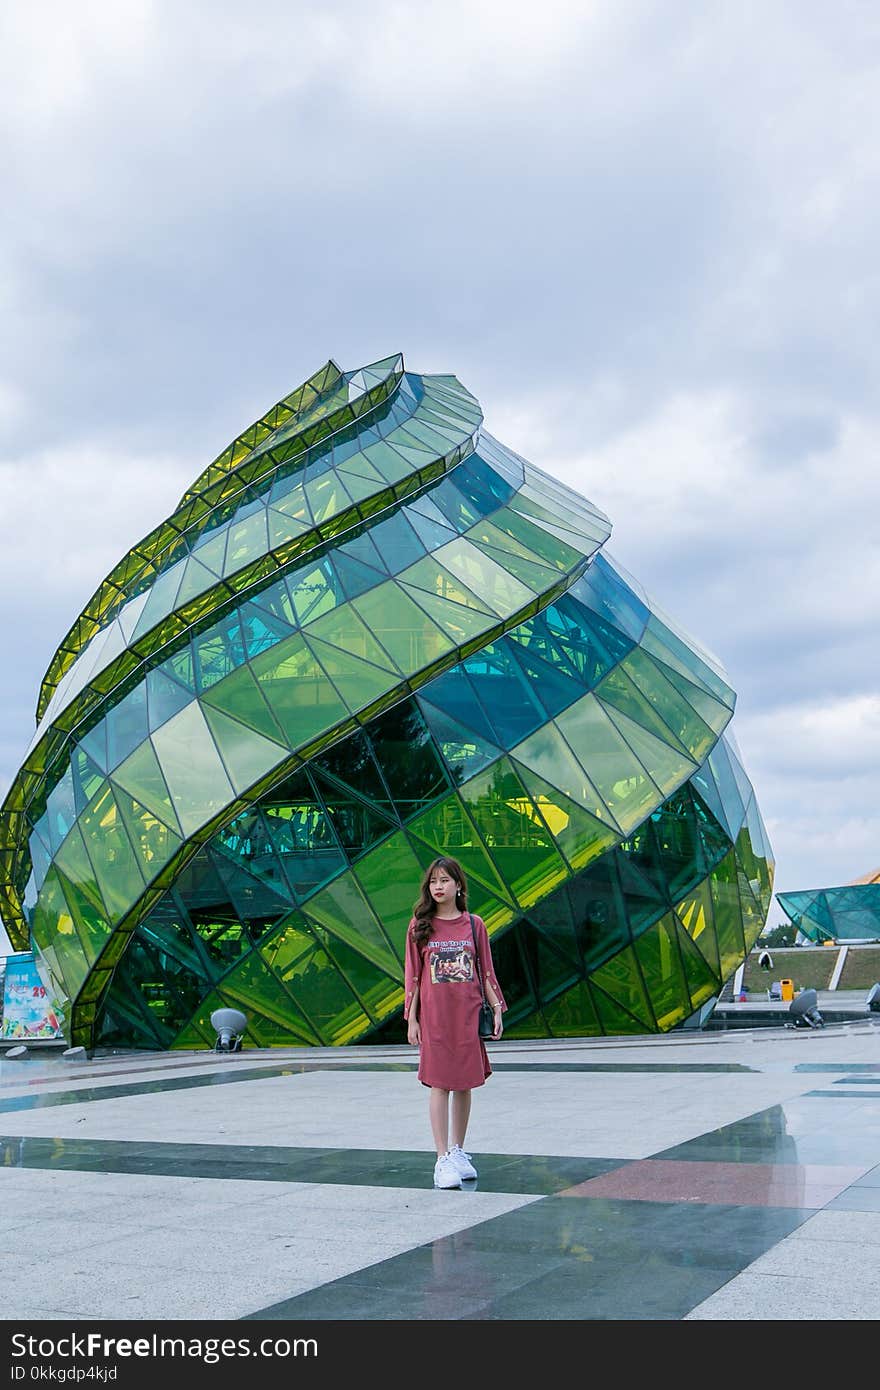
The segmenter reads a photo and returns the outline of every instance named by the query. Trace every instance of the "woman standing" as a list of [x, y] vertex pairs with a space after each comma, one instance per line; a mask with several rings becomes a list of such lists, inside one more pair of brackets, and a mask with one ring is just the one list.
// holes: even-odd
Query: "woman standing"
[[[481, 917], [468, 913], [466, 879], [459, 863], [450, 857], [439, 857], [427, 868], [408, 931], [405, 967], [405, 1010], [409, 1043], [420, 1048], [418, 1079], [430, 1089], [429, 1112], [437, 1154], [433, 1183], [439, 1188], [460, 1188], [462, 1180], [476, 1178], [477, 1172], [463, 1146], [470, 1113], [472, 1088], [483, 1085], [491, 1071], [485, 1048], [478, 1034], [478, 1017], [482, 999], [480, 981], [494, 1013], [494, 1039], [502, 1037], [502, 1011], [507, 1008], [494, 972], [488, 935]], [[450, 1094], [452, 1098], [450, 1144]]]

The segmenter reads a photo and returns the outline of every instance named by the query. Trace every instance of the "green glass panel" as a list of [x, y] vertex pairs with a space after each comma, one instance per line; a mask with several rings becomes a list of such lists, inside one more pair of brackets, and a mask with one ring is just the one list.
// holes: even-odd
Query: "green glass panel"
[[372, 1022], [328, 955], [311, 931], [303, 930], [304, 920], [297, 914], [298, 925], [289, 925], [273, 940], [271, 950], [271, 965], [286, 989], [326, 1045], [342, 1045], [360, 1038], [372, 1026]]
[[98, 911], [86, 895], [79, 892], [74, 882], [58, 870], [57, 877], [76, 929], [76, 933], [86, 959], [90, 966], [94, 963], [106, 943], [110, 928], [104, 913]]
[[383, 838], [396, 828], [396, 823], [380, 813], [375, 806], [349, 793], [332, 779], [315, 770], [312, 774], [317, 788], [341, 844], [351, 857], [362, 854], [376, 841]]
[[224, 559], [228, 537], [228, 530], [224, 527], [217, 535], [198, 546], [194, 553], [200, 562], [204, 566], [217, 577], [221, 577], [224, 571]]
[[713, 896], [708, 882], [703, 881], [687, 896], [675, 904], [675, 911], [690, 938], [692, 939], [714, 974], [718, 975], [721, 970], [714, 927]]
[[558, 572], [568, 570], [582, 558], [582, 551], [563, 540], [551, 535], [540, 527], [535, 525], [522, 513], [530, 509], [530, 504], [520, 497], [515, 497], [510, 507], [503, 507], [494, 513], [493, 521], [498, 530], [521, 543], [524, 548], [540, 557], [549, 566]]
[[376, 700], [394, 689], [401, 681], [400, 675], [385, 669], [381, 669], [345, 651], [312, 638], [310, 631], [306, 639], [308, 646], [330, 678], [350, 711], [354, 713], [366, 708]]
[[55, 862], [69, 880], [76, 884], [85, 895], [98, 915], [106, 918], [106, 910], [97, 881], [94, 869], [86, 851], [79, 828], [75, 826], [55, 856]]
[[304, 534], [309, 528], [308, 523], [288, 515], [283, 512], [275, 506], [270, 506], [267, 513], [268, 519], [268, 536], [270, 549], [279, 549], [291, 541]]
[[280, 742], [285, 741], [280, 726], [274, 718], [249, 666], [244, 665], [199, 697], [204, 709], [213, 706], [270, 739]]
[[496, 616], [481, 599], [440, 564], [432, 554], [408, 567], [397, 576], [399, 582], [459, 606], [475, 610], [494, 620]]
[[741, 925], [744, 942], [742, 958], [756, 941], [765, 924], [766, 916], [766, 910], [762, 906], [741, 870], [738, 878], [741, 913]]
[[73, 917], [66, 901], [60, 879], [54, 870], [50, 869], [40, 893], [33, 913], [31, 931], [38, 947], [53, 973], [62, 980], [66, 996], [72, 1000], [78, 992], [88, 972], [88, 962], [77, 932]]
[[657, 665], [666, 679], [684, 698], [710, 728], [720, 735], [731, 720], [732, 709], [703, 689], [672, 668], [662, 665], [658, 660]]
[[279, 490], [278, 494], [271, 497], [270, 510], [276, 511], [298, 523], [301, 529], [311, 529], [313, 522], [311, 514], [306, 502], [304, 489], [301, 483], [288, 484], [278, 484]]
[[330, 612], [342, 601], [335, 575], [330, 564], [326, 559], [287, 578], [287, 584], [297, 620], [301, 625], [310, 622]]
[[403, 673], [416, 673], [427, 667], [453, 649], [453, 643], [396, 583], [389, 581], [353, 601], [355, 608]]
[[198, 1051], [204, 1048], [213, 1048], [216, 1035], [212, 1028], [209, 1034], [191, 1022], [177, 1034], [170, 1046], [172, 1050]]
[[147, 741], [137, 749], [115, 770], [113, 778], [114, 784], [151, 811], [162, 821], [176, 832], [180, 832], [180, 827], [162, 771], [152, 745]]
[[397, 672], [392, 661], [350, 604], [344, 604], [333, 612], [310, 623], [306, 634], [309, 639], [320, 639], [321, 643], [337, 649], [339, 655], [348, 655], [389, 672]]
[[379, 441], [361, 450], [362, 454], [372, 466], [376, 468], [386, 482], [395, 482], [410, 474], [411, 469], [402, 456], [384, 441]]
[[624, 832], [631, 830], [661, 802], [662, 796], [594, 696], [588, 695], [557, 717], [556, 723], [585, 768], [615, 821]]
[[524, 1040], [545, 1038], [550, 1036], [549, 1028], [540, 1010], [533, 1012], [514, 1024], [505, 1026], [505, 1038], [516, 1040], [522, 1039]]
[[519, 765], [514, 761], [515, 766], [565, 859], [573, 869], [583, 869], [618, 840], [618, 833], [546, 782], [530, 769]]
[[[704, 957], [682, 926], [678, 924], [677, 931], [693, 1012], [719, 990], [719, 980], [712, 972]], [[714, 939], [714, 928], [711, 933]], [[717, 944], [714, 949], [717, 955]]]
[[647, 652], [689, 679], [705, 686], [732, 708], [735, 701], [734, 692], [717, 671], [693, 649], [674, 634], [654, 614], [650, 614], [641, 644]]
[[340, 938], [394, 979], [402, 982], [402, 969], [378, 921], [351, 873], [346, 873], [307, 901], [308, 917], [313, 918], [333, 935]]
[[659, 716], [698, 763], [703, 761], [717, 740], [716, 734], [667, 680], [651, 657], [642, 648], [634, 648], [621, 663], [623, 670], [655, 709]]
[[743, 938], [740, 898], [737, 881], [737, 871], [734, 857], [731, 853], [716, 869], [710, 880], [711, 893], [720, 960], [719, 975], [722, 980], [726, 980], [744, 958], [746, 954]]
[[580, 968], [556, 952], [540, 931], [528, 931], [523, 938], [523, 946], [526, 955], [538, 998], [543, 1001], [561, 989], [568, 987], [581, 976]]
[[584, 981], [580, 981], [574, 986], [543, 1006], [543, 1014], [551, 1034], [555, 1037], [601, 1036], [602, 1027], [596, 1012], [588, 985]]
[[355, 867], [354, 873], [401, 962], [405, 954], [407, 929], [413, 914], [413, 905], [418, 897], [422, 874], [421, 867], [402, 831], [372, 849]]
[[477, 594], [484, 603], [501, 616], [508, 616], [534, 599], [534, 591], [512, 575], [463, 537], [461, 537], [436, 550], [435, 559], [454, 575], [468, 588]]
[[320, 524], [325, 519], [336, 514], [351, 505], [351, 499], [338, 474], [332, 471], [316, 479], [306, 482], [305, 487], [306, 496], [316, 524]]
[[243, 567], [250, 561], [264, 555], [268, 548], [266, 511], [262, 508], [243, 520], [233, 523], [229, 529], [229, 537], [224, 566], [224, 574], [230, 574]]
[[150, 811], [122, 790], [114, 788], [114, 797], [121, 813], [136, 853], [140, 861], [146, 881], [151, 881], [169, 861], [181, 846], [183, 840]]
[[652, 733], [663, 742], [684, 752], [688, 751], [678, 741], [670, 728], [660, 717], [653, 706], [619, 665], [609, 671], [595, 689], [595, 693], [610, 712], [620, 711]]
[[512, 757], [535, 773], [545, 782], [559, 789], [570, 799], [582, 806], [595, 818], [616, 829], [614, 822], [599, 794], [555, 724], [550, 721], [512, 749]]
[[667, 1031], [688, 1017], [693, 1012], [686, 984], [672, 919], [662, 919], [639, 937], [634, 947], [660, 1031]]
[[558, 572], [532, 560], [528, 560], [521, 556], [485, 544], [470, 531], [469, 538], [487, 557], [500, 566], [534, 592], [543, 593], [559, 580]]
[[205, 566], [193, 554], [185, 564], [182, 583], [176, 599], [176, 605], [181, 606], [195, 596], [214, 586], [218, 581], [218, 576]]
[[538, 901], [569, 876], [569, 871], [554, 844], [548, 829], [509, 760], [505, 757], [461, 788], [458, 794], [466, 805], [490, 852], [492, 858], [520, 904], [526, 907]]
[[[258, 952], [250, 952], [223, 979], [222, 987], [224, 995], [244, 1007], [246, 1012], [253, 1015], [248, 1021], [254, 1030], [267, 1037], [266, 1021], [273, 1023], [286, 1032], [310, 1044], [319, 1044], [321, 1040], [276, 977], [268, 968]], [[272, 1029], [267, 1032], [275, 1041], [279, 1035]]]
[[594, 985], [592, 991], [592, 995], [603, 1033], [612, 1036], [632, 1034], [641, 1034], [655, 1030], [629, 1013], [614, 999], [609, 996], [600, 988]]
[[218, 753], [202, 711], [197, 703], [193, 703], [154, 733], [151, 738], [172, 797], [184, 837], [188, 837], [224, 809], [235, 799], [233, 789]]
[[449, 636], [457, 647], [463, 646], [472, 639], [485, 633], [498, 620], [494, 616], [452, 603], [421, 590], [402, 585], [405, 592], [409, 592], [412, 597]]
[[471, 819], [456, 796], [450, 796], [435, 805], [421, 815], [408, 822], [407, 827], [411, 834], [426, 843], [432, 850], [431, 858], [449, 856], [459, 861], [469, 881], [477, 879], [495, 895], [508, 902], [512, 901], [510, 891], [498, 873]]
[[696, 764], [682, 752], [657, 738], [621, 712], [613, 709], [607, 713], [655, 784], [660, 787], [665, 797], [669, 795], [696, 770]]
[[632, 949], [628, 946], [591, 973], [590, 980], [592, 985], [600, 988], [630, 1014], [641, 1022], [646, 1030], [653, 1030], [655, 1025], [640, 973], [637, 959]]
[[379, 1023], [402, 1008], [404, 1000], [403, 992], [399, 984], [377, 970], [367, 961], [338, 938], [331, 938], [315, 925], [314, 929], [337, 969], [359, 999], [366, 1012], [374, 1023]]
[[299, 747], [348, 716], [348, 711], [340, 696], [302, 637], [298, 634], [254, 659], [251, 664], [261, 688], [291, 748]]
[[93, 866], [103, 899], [111, 918], [119, 917], [129, 910], [141, 895], [146, 881], [137, 860], [111, 789], [107, 787], [82, 815], [79, 823], [86, 849]]
[[228, 775], [236, 792], [240, 793], [246, 790], [287, 756], [287, 749], [276, 742], [271, 741], [215, 708], [206, 704], [203, 708], [203, 713], [213, 736]]

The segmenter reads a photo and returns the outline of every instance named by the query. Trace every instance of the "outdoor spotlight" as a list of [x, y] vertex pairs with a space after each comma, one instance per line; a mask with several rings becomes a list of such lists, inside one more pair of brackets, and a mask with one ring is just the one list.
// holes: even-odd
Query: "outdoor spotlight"
[[874, 983], [869, 990], [867, 994], [865, 1003], [868, 1010], [874, 1012], [880, 1012], [880, 983]]
[[758, 963], [761, 969], [768, 971], [773, 968], [773, 962], [772, 957], [769, 951], [765, 949], [761, 951], [758, 959]]
[[237, 1009], [229, 1008], [221, 1008], [211, 1012], [210, 1021], [217, 1034], [214, 1051], [220, 1053], [236, 1053], [242, 1050], [242, 1038], [247, 1022], [245, 1014]]
[[795, 1027], [805, 1027], [816, 1028], [824, 1026], [824, 1020], [818, 1008], [817, 990], [810, 988], [801, 991], [791, 1002], [789, 1006], [789, 1015], [793, 1018]]

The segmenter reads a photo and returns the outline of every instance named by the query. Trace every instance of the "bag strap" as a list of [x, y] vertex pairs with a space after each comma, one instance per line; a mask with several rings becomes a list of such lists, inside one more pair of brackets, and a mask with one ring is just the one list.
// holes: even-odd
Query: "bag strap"
[[476, 939], [473, 914], [469, 913], [470, 927], [475, 950], [475, 958], [477, 966], [478, 979], [481, 993], [481, 997], [484, 1004], [487, 1003], [484, 988], [478, 948]]

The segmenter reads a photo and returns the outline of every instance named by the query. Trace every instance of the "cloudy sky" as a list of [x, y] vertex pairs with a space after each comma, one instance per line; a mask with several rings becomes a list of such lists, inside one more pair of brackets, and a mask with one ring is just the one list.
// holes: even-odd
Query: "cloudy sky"
[[454, 372], [481, 400], [490, 431], [591, 498], [615, 523], [609, 549], [674, 617], [723, 659], [739, 697], [735, 729], [776, 849], [778, 890], [844, 883], [880, 863], [880, 472], [878, 144], [880, 121], [880, 10], [868, 0], [543, 0], [321, 0], [16, 0], [0, 9], [0, 159], [2, 163], [0, 393], [0, 796], [6, 791], [30, 737], [38, 683], [61, 636], [114, 562], [173, 507], [184, 488], [236, 433], [330, 356], [349, 369], [400, 349], [415, 372]]

